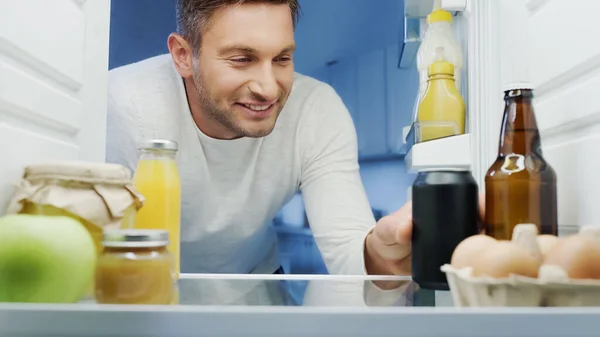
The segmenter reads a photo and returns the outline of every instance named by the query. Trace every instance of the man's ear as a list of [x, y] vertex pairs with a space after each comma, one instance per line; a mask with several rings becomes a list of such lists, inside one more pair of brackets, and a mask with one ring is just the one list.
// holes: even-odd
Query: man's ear
[[175, 33], [169, 35], [167, 43], [169, 51], [172, 57], [176, 69], [182, 78], [191, 78], [193, 75], [193, 51], [191, 46], [183, 37]]

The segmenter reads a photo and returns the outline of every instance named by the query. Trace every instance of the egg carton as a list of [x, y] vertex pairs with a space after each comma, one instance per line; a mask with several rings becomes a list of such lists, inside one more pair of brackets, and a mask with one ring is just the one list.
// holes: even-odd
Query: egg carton
[[[537, 278], [528, 277], [517, 275], [510, 275], [505, 278], [494, 278], [487, 276], [473, 277], [473, 267], [467, 267], [458, 269], [449, 264], [444, 264], [441, 269], [446, 275], [454, 304], [458, 307], [563, 307], [600, 306], [600, 280], [576, 279], [570, 279], [566, 272], [561, 268], [553, 265], [542, 265], [539, 270]], [[580, 232], [585, 230], [588, 228], [582, 228]], [[595, 227], [596, 232], [599, 227]]]

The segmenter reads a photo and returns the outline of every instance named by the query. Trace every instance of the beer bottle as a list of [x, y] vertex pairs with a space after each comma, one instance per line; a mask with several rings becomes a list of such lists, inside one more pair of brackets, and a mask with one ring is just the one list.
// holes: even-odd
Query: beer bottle
[[486, 234], [500, 240], [510, 240], [513, 229], [518, 223], [532, 223], [537, 225], [540, 234], [550, 234], [557, 235], [557, 200], [556, 177], [555, 171], [543, 158], [540, 135], [537, 125], [533, 105], [533, 91], [531, 86], [522, 84], [510, 86], [504, 93], [505, 106], [499, 141], [499, 147], [497, 159], [488, 170], [485, 179], [486, 202], [485, 223]]

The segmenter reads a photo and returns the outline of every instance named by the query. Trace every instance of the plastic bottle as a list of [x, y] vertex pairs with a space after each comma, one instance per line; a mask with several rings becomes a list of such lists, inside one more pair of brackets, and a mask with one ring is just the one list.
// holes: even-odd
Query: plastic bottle
[[[419, 91], [417, 99], [417, 105], [424, 95], [427, 88], [428, 74], [428, 68], [436, 59], [436, 51], [438, 47], [443, 47], [447, 61], [453, 64], [454, 68], [454, 76], [456, 88], [461, 88], [461, 78], [460, 74], [463, 66], [463, 58], [462, 49], [455, 36], [452, 27], [452, 16], [450, 12], [440, 9], [438, 4], [431, 13], [427, 16], [428, 29], [418, 51], [416, 58], [416, 62], [419, 75]], [[418, 120], [415, 112], [414, 121]]]
[[444, 47], [438, 47], [436, 50], [436, 59], [428, 68], [428, 85], [418, 107], [417, 120], [419, 123], [417, 135], [420, 141], [425, 141], [460, 134], [464, 134], [465, 130], [466, 110], [465, 103], [456, 86], [453, 78], [454, 70], [453, 64], [447, 61]]

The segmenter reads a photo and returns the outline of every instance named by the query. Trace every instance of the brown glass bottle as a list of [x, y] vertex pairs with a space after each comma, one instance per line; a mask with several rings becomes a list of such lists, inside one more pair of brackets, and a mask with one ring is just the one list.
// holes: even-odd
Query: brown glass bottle
[[552, 167], [543, 158], [540, 135], [537, 125], [533, 105], [533, 90], [526, 86], [516, 86], [505, 91], [505, 107], [499, 140], [498, 157], [488, 170], [485, 179], [486, 202], [485, 207], [485, 228], [486, 234], [501, 240], [511, 240], [513, 228], [519, 223], [531, 223], [536, 224], [541, 234], [550, 234], [557, 235], [557, 203], [556, 174]]

